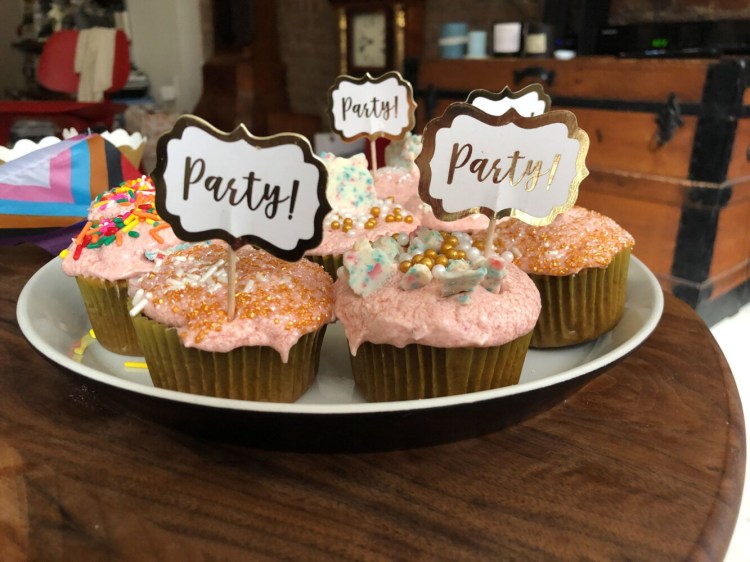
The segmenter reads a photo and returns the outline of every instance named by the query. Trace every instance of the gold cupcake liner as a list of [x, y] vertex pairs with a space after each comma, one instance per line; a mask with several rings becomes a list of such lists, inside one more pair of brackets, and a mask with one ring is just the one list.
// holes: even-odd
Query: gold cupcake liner
[[288, 363], [283, 363], [278, 352], [271, 347], [251, 346], [237, 348], [229, 352], [212, 352], [184, 346], [175, 328], [166, 326], [139, 314], [133, 321], [153, 383], [156, 387], [194, 394], [235, 399], [272, 402], [293, 402], [306, 392], [313, 382], [318, 369], [325, 326], [314, 332], [303, 335], [290, 351]]
[[343, 265], [343, 254], [335, 254], [333, 255], [324, 255], [320, 256], [316, 255], [306, 255], [305, 257], [309, 260], [322, 266], [327, 273], [332, 277], [333, 281], [337, 281], [337, 269]]
[[128, 280], [108, 281], [95, 278], [77, 276], [76, 280], [92, 326], [97, 339], [104, 348], [114, 353], [126, 355], [142, 355], [128, 309]]
[[366, 341], [358, 348], [356, 356], [351, 356], [351, 364], [356, 386], [368, 401], [377, 402], [420, 399], [461, 394], [518, 384], [532, 333], [500, 346], [484, 348], [440, 348], [417, 344], [411, 344], [401, 348], [386, 344], [374, 344]]
[[618, 323], [623, 313], [627, 286], [627, 279], [631, 250], [627, 249], [618, 253], [606, 268], [587, 268], [574, 275], [558, 277], [530, 274], [540, 292], [542, 305], [540, 316], [533, 332], [531, 348], [553, 348], [574, 345], [593, 340], [610, 330]]

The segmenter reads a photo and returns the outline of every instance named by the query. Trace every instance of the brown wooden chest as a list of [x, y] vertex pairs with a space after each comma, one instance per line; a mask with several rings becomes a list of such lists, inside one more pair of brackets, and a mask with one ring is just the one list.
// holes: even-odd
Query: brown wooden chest
[[407, 77], [414, 85], [419, 105], [417, 131], [454, 101], [464, 100], [470, 91], [478, 88], [499, 91], [507, 85], [514, 91], [531, 82], [540, 82], [552, 98], [553, 109], [571, 109], [592, 140], [586, 163], [591, 173], [581, 186], [578, 203], [610, 216], [632, 233], [636, 240], [635, 254], [655, 273], [663, 287], [697, 308], [710, 323], [731, 313], [750, 298], [750, 94], [747, 89], [750, 61], [742, 59], [623, 59], [607, 57], [582, 57], [568, 61], [549, 59], [425, 60], [407, 68]]

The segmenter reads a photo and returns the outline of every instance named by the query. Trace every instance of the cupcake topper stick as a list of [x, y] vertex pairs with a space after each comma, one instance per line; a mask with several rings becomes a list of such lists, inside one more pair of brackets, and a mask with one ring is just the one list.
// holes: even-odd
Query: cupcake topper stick
[[370, 164], [371, 172], [374, 172], [377, 168], [377, 160], [376, 141], [373, 139], [369, 139], [370, 155]]
[[414, 127], [416, 106], [411, 85], [397, 71], [390, 71], [374, 79], [369, 73], [359, 78], [344, 75], [338, 76], [328, 93], [328, 105], [327, 109], [333, 131], [346, 141], [351, 141], [364, 137], [369, 138], [371, 167], [373, 171], [377, 168], [376, 141], [380, 136], [395, 140], [401, 138]]
[[236, 302], [236, 263], [237, 259], [235, 250], [230, 246], [227, 247], [228, 257], [228, 275], [227, 290], [228, 294], [227, 311], [227, 316], [229, 320], [234, 320], [236, 312], [235, 308]]
[[[313, 154], [309, 141], [300, 135], [289, 133], [266, 137], [253, 137], [242, 124], [230, 133], [222, 132], [195, 116], [181, 116], [171, 131], [161, 136], [157, 144], [157, 164], [152, 176], [156, 190], [156, 211], [171, 225], [177, 237], [188, 242], [219, 238], [230, 244], [229, 263], [231, 269], [236, 261], [235, 251], [245, 244], [251, 243], [286, 261], [300, 260], [306, 250], [317, 247], [322, 239], [324, 218], [331, 208], [325, 195], [328, 172], [324, 163]], [[231, 318], [234, 314], [234, 286], [230, 290], [228, 309]], [[235, 284], [235, 275], [231, 270], [228, 278], [229, 284]]]

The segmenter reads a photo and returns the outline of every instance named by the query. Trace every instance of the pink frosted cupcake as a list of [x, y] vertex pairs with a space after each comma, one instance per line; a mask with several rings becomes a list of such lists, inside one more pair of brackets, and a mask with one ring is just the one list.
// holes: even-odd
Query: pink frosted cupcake
[[634, 238], [613, 220], [599, 213], [579, 207], [574, 207], [568, 211], [557, 216], [551, 224], [541, 227], [534, 227], [516, 219], [504, 219], [497, 224], [494, 241], [496, 252], [511, 252], [515, 257], [515, 263], [533, 279], [542, 295], [542, 311], [530, 346], [544, 348], [574, 345], [595, 339], [613, 328], [619, 321], [624, 310], [630, 254], [634, 245]]
[[386, 235], [411, 232], [418, 227], [419, 223], [413, 216], [388, 199], [379, 199], [375, 191], [372, 177], [367, 167], [367, 161], [362, 153], [349, 158], [336, 157], [329, 153], [322, 156], [328, 169], [328, 180], [326, 196], [333, 210], [325, 217], [323, 225], [323, 239], [320, 245], [305, 254], [307, 258], [322, 265], [329, 274], [335, 279], [344, 252], [350, 249], [358, 239], [374, 240]]
[[533, 329], [540, 312], [539, 293], [530, 278], [505, 258], [495, 255], [485, 258], [476, 248], [467, 252], [455, 249], [466, 241], [460, 239], [466, 234], [450, 235], [421, 227], [404, 247], [391, 236], [374, 241], [359, 241], [343, 258], [344, 266], [334, 287], [336, 316], [342, 323], [349, 343], [353, 373], [358, 388], [369, 401], [409, 400], [466, 393], [516, 384], [519, 379]]
[[237, 251], [235, 316], [231, 319], [227, 313], [227, 245], [221, 241], [180, 246], [159, 256], [152, 272], [130, 282], [133, 321], [154, 386], [203, 395], [258, 401], [292, 402], [304, 393], [312, 383], [317, 371], [325, 325], [333, 321], [332, 280], [319, 265], [306, 260], [291, 263], [280, 260], [261, 250], [246, 245]]
[[169, 247], [180, 242], [169, 225], [160, 218], [155, 209], [153, 192], [139, 193], [129, 205], [129, 209], [116, 216], [100, 208], [92, 210], [92, 217], [67, 249], [61, 253], [63, 273], [75, 277], [92, 326], [97, 339], [104, 348], [116, 353], [128, 355], [140, 355], [140, 350], [127, 307], [127, 280], [152, 270], [153, 262], [146, 258], [146, 252]]

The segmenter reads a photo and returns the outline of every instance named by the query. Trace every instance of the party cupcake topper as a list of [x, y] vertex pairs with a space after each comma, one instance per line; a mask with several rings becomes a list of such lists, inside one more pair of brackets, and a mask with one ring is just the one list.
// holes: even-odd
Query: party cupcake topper
[[545, 93], [541, 84], [535, 83], [527, 86], [516, 92], [511, 91], [507, 86], [499, 93], [495, 93], [485, 90], [475, 90], [470, 93], [467, 99], [468, 103], [491, 115], [498, 116], [502, 115], [512, 108], [520, 115], [524, 117], [533, 117], [549, 111], [551, 103], [550, 97]]
[[589, 141], [587, 134], [578, 127], [574, 114], [567, 111], [551, 111], [536, 117], [523, 117], [512, 108], [502, 115], [495, 117], [464, 102], [450, 105], [442, 116], [429, 122], [424, 130], [423, 149], [416, 162], [420, 170], [420, 197], [431, 206], [435, 215], [442, 220], [454, 220], [473, 213], [483, 213], [491, 219], [488, 239], [492, 236], [496, 219], [509, 215], [534, 225], [548, 225], [556, 215], [571, 208], [577, 197], [579, 184], [588, 174], [585, 162]]
[[[228, 134], [193, 116], [183, 116], [176, 122], [172, 131], [162, 136], [157, 143], [157, 165], [152, 175], [156, 188], [156, 208], [160, 215], [171, 224], [178, 237], [189, 242], [217, 238], [226, 240], [234, 250], [247, 243], [251, 243], [284, 260], [295, 261], [301, 258], [306, 250], [316, 247], [322, 241], [322, 222], [330, 207], [325, 196], [327, 171], [323, 162], [313, 155], [310, 144], [304, 137], [294, 134], [282, 134], [269, 137], [253, 137], [242, 124]], [[230, 276], [230, 299], [233, 294]], [[230, 261], [234, 259], [234, 252], [230, 252]]]
[[343, 75], [338, 77], [329, 91], [328, 100], [328, 112], [333, 130], [345, 140], [352, 141], [366, 136], [370, 141], [372, 169], [376, 168], [374, 149], [374, 141], [380, 136], [395, 140], [402, 137], [414, 127], [416, 106], [411, 86], [397, 71], [390, 71], [374, 79], [369, 73], [359, 78]]

